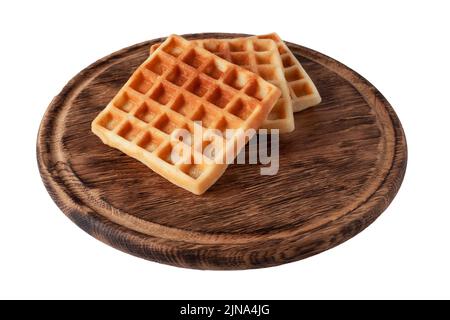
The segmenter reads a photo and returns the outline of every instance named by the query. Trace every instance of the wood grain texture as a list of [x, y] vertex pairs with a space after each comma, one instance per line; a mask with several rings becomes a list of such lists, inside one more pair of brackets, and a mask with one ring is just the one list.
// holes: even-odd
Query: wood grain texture
[[[398, 191], [406, 169], [407, 157], [406, 139], [399, 120], [389, 103], [368, 81], [342, 64], [322, 54], [295, 44], [288, 44], [317, 85], [324, 101], [318, 106], [295, 114], [296, 130], [280, 137], [280, 170], [276, 176], [260, 176], [257, 165], [231, 165], [221, 179], [204, 196], [196, 196], [169, 183], [137, 161], [104, 144], [90, 132], [90, 123], [126, 81], [136, 67], [147, 57], [149, 46], [163, 39], [155, 39], [119, 51], [96, 62], [75, 76], [54, 99], [46, 111], [39, 130], [37, 145], [37, 156], [41, 176], [50, 195], [65, 214], [80, 227], [94, 237], [120, 250], [150, 260], [182, 267], [205, 269], [241, 269], [273, 266], [302, 259], [333, 247], [356, 235], [374, 221], [388, 206]], [[185, 36], [190, 39], [244, 36], [240, 34], [197, 34]]]

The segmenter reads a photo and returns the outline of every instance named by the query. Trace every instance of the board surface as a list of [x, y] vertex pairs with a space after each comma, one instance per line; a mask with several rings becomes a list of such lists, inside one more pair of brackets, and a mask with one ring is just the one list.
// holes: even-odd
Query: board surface
[[[320, 105], [295, 114], [296, 131], [280, 136], [280, 169], [276, 176], [260, 176], [260, 165], [231, 165], [217, 183], [201, 196], [194, 195], [171, 184], [139, 162], [104, 144], [90, 131], [90, 123], [112, 98], [133, 72], [147, 58], [150, 45], [163, 39], [155, 39], [123, 49], [96, 62], [75, 76], [53, 100], [47, 110], [40, 126], [37, 143], [37, 157], [41, 176], [50, 195], [65, 214], [80, 227], [94, 237], [120, 250], [150, 260], [177, 266], [202, 269], [241, 269], [267, 267], [294, 261], [316, 254], [333, 247], [356, 235], [374, 221], [388, 206], [398, 191], [406, 169], [407, 157], [406, 139], [399, 120], [387, 100], [366, 80], [344, 65], [322, 54], [295, 44], [287, 43], [317, 85], [322, 98]], [[241, 34], [187, 34], [186, 38], [230, 38]]]

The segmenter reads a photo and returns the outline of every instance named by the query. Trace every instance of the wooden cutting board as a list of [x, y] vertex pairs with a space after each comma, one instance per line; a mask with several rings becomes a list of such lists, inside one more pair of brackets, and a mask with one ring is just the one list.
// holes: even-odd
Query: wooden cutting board
[[[171, 184], [137, 161], [103, 144], [90, 130], [91, 122], [127, 80], [137, 66], [146, 59], [150, 45], [163, 39], [155, 39], [123, 49], [96, 62], [75, 76], [52, 101], [45, 114], [40, 127], [37, 143], [37, 155], [41, 176], [50, 195], [65, 214], [80, 227], [94, 237], [122, 251], [150, 260], [177, 266], [202, 269], [241, 269], [273, 266], [302, 259], [336, 246], [357, 234], [374, 221], [388, 206], [398, 191], [406, 169], [407, 151], [405, 136], [400, 122], [391, 106], [377, 89], [355, 72], [344, 65], [320, 53], [295, 44], [288, 44], [318, 87], [323, 99], [320, 105], [295, 114], [296, 131], [280, 137], [280, 169], [276, 176], [260, 176], [259, 165], [231, 165], [220, 180], [202, 196], [197, 196]], [[186, 35], [190, 39], [211, 37], [224, 38], [244, 35], [215, 33]]]

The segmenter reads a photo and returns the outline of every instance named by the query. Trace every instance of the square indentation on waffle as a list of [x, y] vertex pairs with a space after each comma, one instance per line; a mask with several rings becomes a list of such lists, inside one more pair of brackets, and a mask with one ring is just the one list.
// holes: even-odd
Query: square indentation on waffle
[[207, 100], [208, 101], [216, 106], [220, 108], [225, 108], [231, 100], [235, 95], [233, 91], [234, 90], [226, 89], [223, 87], [218, 86], [210, 91], [211, 93], [208, 95]]
[[281, 75], [278, 73], [280, 70], [272, 65], [268, 64], [270, 65], [260, 65], [257, 67], [258, 73], [264, 80], [269, 81], [275, 81], [279, 80]]
[[171, 99], [175, 98], [177, 91], [176, 89], [167, 83], [159, 83], [153, 90], [150, 94], [149, 96], [152, 100], [156, 101], [160, 104], [163, 105], [167, 105]]
[[298, 80], [304, 79], [304, 76], [299, 69], [294, 66], [293, 67], [285, 68], [285, 72], [284, 73], [287, 81], [290, 83], [294, 82]]
[[[217, 79], [221, 78], [226, 70], [225, 66], [222, 64], [221, 64], [214, 60], [212, 60], [205, 66], [204, 70], [203, 70], [205, 74], [217, 80]], [[234, 72], [236, 72], [235, 69]]]
[[142, 130], [142, 128], [138, 125], [134, 124], [129, 121], [124, 121], [120, 126], [117, 131], [117, 134], [123, 138], [131, 142], [135, 139]]
[[295, 63], [295, 59], [290, 56], [291, 55], [283, 54], [282, 57], [282, 61], [284, 68], [288, 68], [294, 65]]
[[184, 51], [187, 47], [187, 46], [183, 40], [182, 42], [179, 38], [171, 37], [169, 42], [164, 45], [163, 51], [175, 57], [177, 57], [184, 52]]
[[156, 59], [151, 60], [146, 64], [146, 68], [154, 73], [158, 75], [162, 75], [165, 72], [171, 68], [172, 64], [170, 60], [168, 61], [164, 61], [159, 57], [154, 58]]
[[232, 52], [231, 54], [230, 52], [231, 62], [233, 63], [240, 66], [246, 66], [250, 65], [250, 57], [247, 53], [243, 52]]
[[230, 51], [233, 52], [244, 52], [248, 51], [248, 45], [246, 42], [240, 41], [239, 39], [235, 41], [231, 40], [228, 42]]
[[149, 152], [153, 152], [154, 151], [165, 141], [163, 136], [162, 136], [157, 133], [149, 131], [144, 131], [142, 135], [137, 143], [138, 146]]
[[214, 86], [212, 81], [206, 77], [199, 75], [201, 76], [195, 76], [188, 84], [185, 88], [186, 90], [199, 97], [202, 97]]
[[[223, 137], [216, 132], [225, 132], [229, 129], [255, 129], [259, 128], [280, 96], [280, 92], [276, 87], [259, 76], [214, 55], [210, 52], [178, 36], [171, 36], [137, 69], [128, 81], [108, 105], [96, 118], [92, 123], [92, 131], [101, 138], [104, 143], [118, 149], [140, 161], [168, 180], [196, 194], [204, 193], [223, 173], [227, 166], [225, 162], [204, 162], [193, 161], [187, 163], [182, 159], [222, 159], [228, 150], [236, 144], [237, 136]], [[195, 130], [200, 129], [216, 129], [212, 134], [221, 141], [224, 148], [207, 155], [202, 153], [202, 148], [212, 145], [205, 135], [200, 135], [200, 141], [195, 141]], [[180, 142], [183, 146], [181, 158], [174, 157]], [[244, 48], [236, 46], [233, 52], [241, 53]], [[184, 132], [188, 134], [188, 139], [178, 135]], [[220, 42], [216, 49], [223, 46]]]
[[302, 97], [307, 96], [312, 94], [313, 90], [311, 87], [309, 82], [304, 80], [300, 80], [300, 81], [291, 82], [290, 85], [291, 89], [293, 93], [297, 97]]
[[102, 114], [99, 115], [96, 119], [96, 126], [98, 126], [104, 128], [109, 131], [113, 131], [123, 120], [124, 116], [116, 111], [112, 110], [111, 111], [107, 111]]
[[175, 115], [171, 113], [165, 113], [158, 117], [158, 118], [154, 123], [153, 121], [153, 126], [157, 129], [169, 135], [176, 129], [179, 129], [186, 128], [186, 122]]
[[134, 77], [129, 85], [130, 88], [137, 92], [142, 94], [146, 94], [150, 89], [152, 87], [153, 83], [154, 82], [152, 77], [143, 72], [138, 72]]
[[266, 88], [265, 86], [261, 86], [261, 82], [255, 79], [249, 81], [243, 89], [244, 92], [248, 95], [260, 101], [262, 100], [267, 93], [266, 90], [265, 92]]
[[162, 111], [159, 105], [153, 101], [151, 100], [146, 100], [136, 111], [134, 115], [136, 118], [148, 124], [149, 124], [162, 113]]
[[284, 98], [280, 98], [275, 105], [272, 110], [268, 117], [269, 119], [273, 120], [282, 119], [286, 117], [284, 105], [286, 102]]
[[196, 107], [196, 105], [190, 102], [188, 97], [187, 96], [183, 94], [179, 94], [175, 99], [171, 105], [171, 109], [180, 114], [187, 117], [195, 111]]
[[209, 105], [206, 105], [202, 104], [197, 107], [195, 111], [190, 117], [191, 120], [194, 121], [200, 122], [203, 127], [208, 128], [213, 128], [214, 125], [220, 117], [221, 113], [219, 112], [214, 108]]
[[184, 56], [182, 60], [185, 63], [189, 65], [194, 68], [198, 68], [203, 64], [210, 60], [205, 54], [206, 53], [202, 52], [196, 48], [193, 48], [187, 52]]
[[167, 80], [176, 85], [180, 87], [184, 84], [185, 84], [187, 80], [192, 78], [193, 76], [193, 72], [185, 68], [184, 69], [179, 66], [175, 66], [170, 72], [166, 78]]
[[266, 52], [262, 53], [256, 53], [255, 55], [256, 63], [259, 65], [271, 65], [273, 56], [270, 52]]
[[114, 106], [126, 113], [128, 113], [136, 109], [139, 104], [141, 103], [141, 99], [137, 96], [131, 93], [127, 92], [123, 92], [115, 98], [113, 102]]
[[239, 73], [235, 70], [231, 70], [231, 71], [227, 73], [223, 79], [223, 82], [228, 85], [237, 90], [241, 90], [250, 80], [250, 78], [245, 74]]
[[251, 101], [246, 101], [242, 99], [237, 99], [227, 108], [227, 112], [228, 111], [237, 117], [245, 121], [252, 113], [255, 108], [255, 103]]
[[253, 47], [254, 51], [259, 52], [270, 52], [275, 49], [274, 44], [270, 39], [266, 39], [268, 40], [257, 41], [253, 42]]

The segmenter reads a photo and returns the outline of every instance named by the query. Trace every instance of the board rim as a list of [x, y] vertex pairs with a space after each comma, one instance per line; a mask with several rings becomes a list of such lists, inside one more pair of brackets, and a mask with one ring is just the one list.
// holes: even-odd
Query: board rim
[[[332, 248], [351, 238], [369, 226], [389, 205], [397, 193], [403, 180], [407, 163], [407, 149], [406, 138], [399, 119], [392, 107], [386, 99], [370, 82], [353, 70], [330, 57], [311, 49], [293, 43], [287, 42], [288, 46], [295, 53], [306, 56], [315, 62], [323, 65], [319, 60], [332, 64], [337, 68], [343, 69], [363, 85], [370, 89], [376, 98], [380, 100], [388, 113], [395, 136], [394, 156], [391, 167], [379, 186], [366, 201], [354, 210], [332, 222], [337, 223], [373, 200], [383, 188], [387, 193], [387, 197], [382, 196], [369, 208], [356, 218], [351, 219], [351, 223], [345, 223], [341, 227], [346, 228], [345, 236], [333, 241], [333, 235], [327, 233], [324, 225], [314, 229], [303, 236], [313, 238], [313, 234], [324, 230], [322, 244], [315, 245], [313, 240], [310, 245], [298, 249], [295, 255], [284, 259], [269, 257], [258, 257], [253, 261], [251, 256], [241, 260], [222, 262], [221, 257], [219, 243], [208, 261], [203, 256], [200, 260], [200, 250], [177, 252], [172, 240], [148, 236], [126, 228], [107, 219], [94, 211], [87, 215], [79, 207], [87, 204], [78, 202], [72, 197], [72, 203], [68, 205], [67, 200], [62, 198], [69, 193], [60, 185], [54, 181], [55, 177], [50, 173], [54, 170], [64, 170], [64, 168], [51, 168], [47, 166], [42, 149], [46, 149], [46, 138], [50, 130], [47, 124], [54, 120], [52, 113], [57, 112], [59, 106], [63, 106], [64, 100], [77, 84], [94, 69], [120, 56], [143, 46], [149, 46], [154, 43], [161, 42], [165, 38], [157, 38], [124, 48], [96, 61], [81, 71], [70, 80], [48, 106], [39, 128], [36, 150], [38, 165], [42, 180], [51, 197], [60, 209], [76, 224], [82, 229], [99, 240], [122, 251], [150, 260], [171, 265], [199, 269], [242, 269], [268, 267], [295, 261], [305, 258]], [[182, 36], [191, 39], [212, 37], [229, 38], [249, 35], [230, 33], [202, 33], [198, 34], [188, 34]], [[222, 251], [230, 250], [229, 246], [223, 246]], [[160, 241], [167, 242], [163, 244], [153, 244]], [[111, 233], [110, 228], [114, 228], [117, 232]], [[171, 251], [170, 256], [166, 254], [167, 250]], [[233, 250], [240, 250], [237, 245]], [[202, 249], [208, 250], [207, 245]]]

